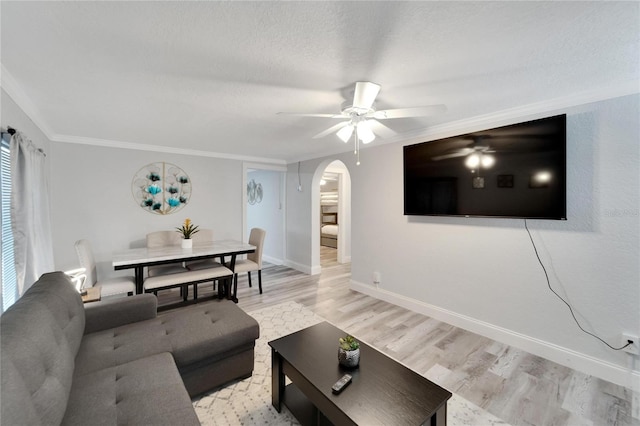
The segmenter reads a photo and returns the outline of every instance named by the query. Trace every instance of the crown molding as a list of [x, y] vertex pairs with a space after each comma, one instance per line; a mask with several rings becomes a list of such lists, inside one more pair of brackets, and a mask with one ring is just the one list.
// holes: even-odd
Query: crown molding
[[143, 144], [131, 142], [110, 140], [94, 138], [65, 135], [55, 135], [49, 139], [53, 142], [78, 144], [103, 147], [133, 150], [147, 151], [205, 157], [225, 159], [267, 164], [283, 165], [287, 164], [284, 160], [278, 159], [257, 157], [220, 153], [198, 150]]
[[38, 109], [28, 96], [22, 89], [10, 72], [0, 62], [0, 87], [5, 91], [51, 142], [80, 144], [113, 148], [148, 151], [226, 159], [276, 165], [286, 165], [286, 161], [278, 159], [227, 154], [214, 152], [150, 145], [123, 141], [109, 140], [77, 136], [57, 134], [53, 132], [51, 128], [42, 117]]
[[525, 120], [531, 120], [544, 117], [553, 111], [559, 111], [569, 108], [640, 93], [640, 83], [636, 81], [628, 81], [617, 84], [593, 89], [568, 95], [481, 115], [469, 118], [436, 125], [427, 129], [421, 129], [413, 132], [405, 133], [391, 140], [386, 140], [381, 144], [402, 142], [406, 144], [427, 141], [485, 129], [499, 126], [512, 124]]
[[[552, 111], [556, 111], [629, 95], [640, 93], [640, 81], [633, 80], [572, 94], [567, 96], [559, 97], [490, 113], [437, 125], [427, 128], [401, 134], [392, 138], [384, 139], [379, 138], [364, 149], [368, 149], [377, 146], [395, 143], [400, 143], [405, 145], [433, 140], [505, 125], [513, 124], [525, 120], [531, 120], [545, 117]], [[288, 160], [288, 164], [347, 153], [340, 145], [334, 149], [319, 155], [302, 157]]]
[[43, 133], [50, 141], [52, 138], [53, 132], [41, 115], [38, 109], [22, 89], [15, 79], [0, 62], [0, 86], [24, 112], [31, 120]]

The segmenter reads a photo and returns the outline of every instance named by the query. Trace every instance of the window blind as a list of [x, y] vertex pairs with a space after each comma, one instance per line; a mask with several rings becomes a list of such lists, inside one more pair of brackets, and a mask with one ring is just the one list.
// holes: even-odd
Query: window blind
[[9, 145], [3, 138], [0, 148], [1, 153], [0, 170], [1, 214], [1, 250], [2, 272], [1, 276], [2, 286], [2, 310], [3, 312], [17, 300], [17, 285], [14, 256], [14, 246], [10, 215], [11, 199], [11, 181], [10, 150]]

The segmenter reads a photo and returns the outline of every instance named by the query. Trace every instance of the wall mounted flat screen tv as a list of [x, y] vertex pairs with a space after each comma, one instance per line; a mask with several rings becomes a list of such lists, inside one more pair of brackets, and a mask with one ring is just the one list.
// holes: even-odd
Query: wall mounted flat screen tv
[[404, 215], [466, 216], [547, 219], [566, 220], [566, 114], [428, 142], [405, 146], [403, 155], [404, 167]]

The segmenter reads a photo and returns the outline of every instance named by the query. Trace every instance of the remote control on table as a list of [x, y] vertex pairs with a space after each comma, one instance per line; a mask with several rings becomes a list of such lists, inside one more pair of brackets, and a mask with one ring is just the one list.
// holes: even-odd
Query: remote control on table
[[333, 393], [337, 394], [341, 392], [351, 381], [352, 380], [352, 376], [348, 374], [345, 374], [342, 378], [337, 381], [332, 387], [332, 389]]

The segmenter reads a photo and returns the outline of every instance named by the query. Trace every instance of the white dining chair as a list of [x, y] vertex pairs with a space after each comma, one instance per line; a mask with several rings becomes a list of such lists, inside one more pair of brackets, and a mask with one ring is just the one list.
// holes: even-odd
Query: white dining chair
[[[213, 230], [209, 229], [201, 229], [196, 233], [192, 235], [193, 243], [193, 247], [206, 246], [214, 243], [214, 235]], [[196, 270], [203, 269], [211, 267], [216, 267], [223, 266], [222, 264], [214, 259], [205, 259], [199, 260], [186, 262], [186, 267], [190, 270]]]
[[101, 285], [101, 296], [106, 297], [116, 295], [133, 295], [135, 292], [135, 282], [134, 277], [130, 276], [120, 277], [98, 280], [95, 261], [90, 242], [84, 238], [75, 242], [75, 248], [81, 267], [85, 269], [84, 273], [85, 277], [82, 287], [85, 288]]
[[[148, 249], [153, 249], [174, 246], [181, 246], [182, 238], [178, 232], [174, 231], [157, 231], [146, 234], [146, 245]], [[149, 277], [184, 272], [188, 270], [181, 264], [176, 263], [172, 264], [149, 266], [147, 269], [147, 274]]]
[[266, 231], [260, 228], [252, 228], [250, 233], [249, 244], [250, 244], [256, 247], [255, 252], [247, 254], [247, 259], [236, 260], [234, 271], [234, 289], [237, 289], [238, 273], [247, 272], [248, 276], [249, 287], [252, 287], [251, 276], [251, 271], [257, 271], [258, 273], [259, 292], [262, 294], [262, 280], [261, 276], [262, 264], [262, 255], [264, 242], [266, 234]]
[[[208, 259], [186, 262], [186, 267], [191, 271], [200, 271], [209, 269], [215, 276], [226, 277], [227, 275], [222, 273], [223, 269], [222, 268], [226, 269], [226, 266], [212, 258]], [[209, 229], [200, 229], [199, 232], [192, 236], [193, 242], [193, 247], [204, 246], [214, 243], [213, 230]], [[198, 283], [194, 287], [194, 292], [197, 297], [197, 289]], [[213, 292], [216, 288], [216, 279], [213, 282]]]

